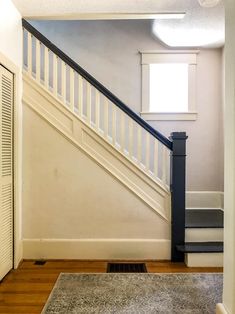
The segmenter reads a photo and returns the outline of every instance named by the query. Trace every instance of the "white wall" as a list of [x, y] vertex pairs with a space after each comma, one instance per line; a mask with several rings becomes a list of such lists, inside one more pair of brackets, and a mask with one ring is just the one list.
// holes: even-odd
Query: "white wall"
[[15, 231], [14, 234], [15, 238], [14, 245], [14, 264], [16, 268], [22, 257], [21, 224], [21, 209], [22, 205], [21, 201], [22, 195], [21, 191], [22, 183], [22, 118], [21, 111], [22, 105], [21, 101], [22, 95], [22, 35], [21, 16], [20, 14], [10, 0], [0, 0], [0, 64], [2, 64], [14, 74], [15, 93], [14, 114], [15, 125], [14, 126], [15, 133], [14, 140], [14, 181], [15, 185], [14, 204], [14, 227]]
[[[138, 50], [153, 50], [166, 49], [151, 35], [151, 21], [140, 21], [39, 21], [32, 23], [54, 43], [69, 55], [134, 110], [138, 113], [141, 111], [141, 73], [140, 56]], [[222, 116], [221, 49], [213, 50], [201, 50], [198, 59], [198, 74], [197, 97], [198, 117], [197, 121], [177, 122], [172, 121], [162, 122], [152, 122], [151, 124], [167, 136], [173, 131], [186, 131], [189, 137], [187, 147], [187, 190], [223, 191], [223, 169]]]

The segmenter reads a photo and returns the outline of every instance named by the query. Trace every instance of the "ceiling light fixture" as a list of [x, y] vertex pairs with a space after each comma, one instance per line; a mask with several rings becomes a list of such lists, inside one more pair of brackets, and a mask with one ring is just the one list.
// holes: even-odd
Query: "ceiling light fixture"
[[221, 0], [198, 0], [199, 4], [203, 7], [209, 7], [207, 8], [211, 7], [215, 7]]

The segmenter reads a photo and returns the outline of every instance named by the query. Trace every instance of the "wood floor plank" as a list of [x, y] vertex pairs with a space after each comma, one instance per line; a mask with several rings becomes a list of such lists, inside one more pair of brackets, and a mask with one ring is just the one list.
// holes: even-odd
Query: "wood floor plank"
[[3, 297], [0, 297], [1, 303], [4, 306], [30, 306], [28, 305], [34, 306], [39, 305], [37, 306], [42, 306], [46, 301], [48, 297], [48, 293], [47, 292], [45, 293], [36, 294], [28, 293], [6, 293], [1, 296]]
[[[107, 261], [93, 261], [61, 260], [49, 260], [43, 265], [35, 265], [33, 260], [27, 260], [22, 262], [17, 270], [12, 270], [0, 283], [0, 314], [16, 314], [40, 314], [58, 277], [61, 272], [72, 273], [106, 273]], [[183, 273], [202, 272], [222, 272], [223, 268], [188, 268], [182, 263], [172, 263], [165, 261], [145, 261], [148, 272], [153, 273], [175, 273], [179, 272]]]
[[9, 306], [4, 306], [0, 305], [0, 313], [3, 314], [40, 314], [43, 308], [43, 306], [13, 306], [15, 305]]

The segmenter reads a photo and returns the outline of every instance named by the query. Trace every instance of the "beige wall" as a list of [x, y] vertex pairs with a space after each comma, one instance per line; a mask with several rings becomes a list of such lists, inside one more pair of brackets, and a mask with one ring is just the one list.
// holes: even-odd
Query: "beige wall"
[[[32, 23], [53, 42], [87, 70], [134, 110], [139, 113], [141, 109], [141, 73], [140, 56], [138, 50], [153, 50], [166, 49], [151, 35], [151, 21], [46, 21]], [[187, 148], [188, 155], [187, 164], [187, 190], [223, 191], [223, 167], [222, 120], [221, 53], [221, 49], [213, 50], [201, 50], [198, 59], [198, 74], [197, 97], [198, 117], [197, 121], [177, 122], [172, 121], [162, 122], [152, 122], [151, 124], [167, 136], [173, 131], [186, 131], [189, 136]]]
[[[158, 258], [170, 258], [170, 224], [160, 216], [135, 194], [97, 163], [76, 147], [31, 109], [24, 104], [23, 155], [23, 219], [24, 258], [53, 258], [58, 257], [58, 252], [61, 252], [60, 258]], [[60, 247], [54, 256], [46, 252], [51, 241]], [[77, 252], [67, 252], [63, 241], [67, 241], [70, 247], [76, 243], [79, 248]], [[80, 244], [89, 241], [92, 249], [86, 244], [82, 250]], [[46, 243], [47, 247], [39, 248], [40, 241]], [[102, 247], [98, 252], [96, 248], [97, 240]], [[115, 249], [115, 243], [119, 242], [119, 249]], [[35, 255], [35, 248], [37, 246], [39, 255]], [[135, 243], [139, 243], [136, 248]]]

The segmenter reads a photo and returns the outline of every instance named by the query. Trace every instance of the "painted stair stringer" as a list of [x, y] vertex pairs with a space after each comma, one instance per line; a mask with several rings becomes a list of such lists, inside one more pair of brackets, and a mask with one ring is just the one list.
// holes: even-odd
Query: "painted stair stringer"
[[73, 145], [84, 152], [88, 156], [94, 160], [95, 162], [137, 196], [155, 212], [162, 219], [170, 224], [170, 191], [160, 181], [158, 182], [144, 172], [122, 154], [110, 145], [108, 141], [101, 137], [97, 131], [90, 127], [81, 119], [64, 106], [45, 89], [25, 73], [23, 75], [24, 88], [23, 91], [23, 103], [28, 106], [42, 118], [53, 127]]

